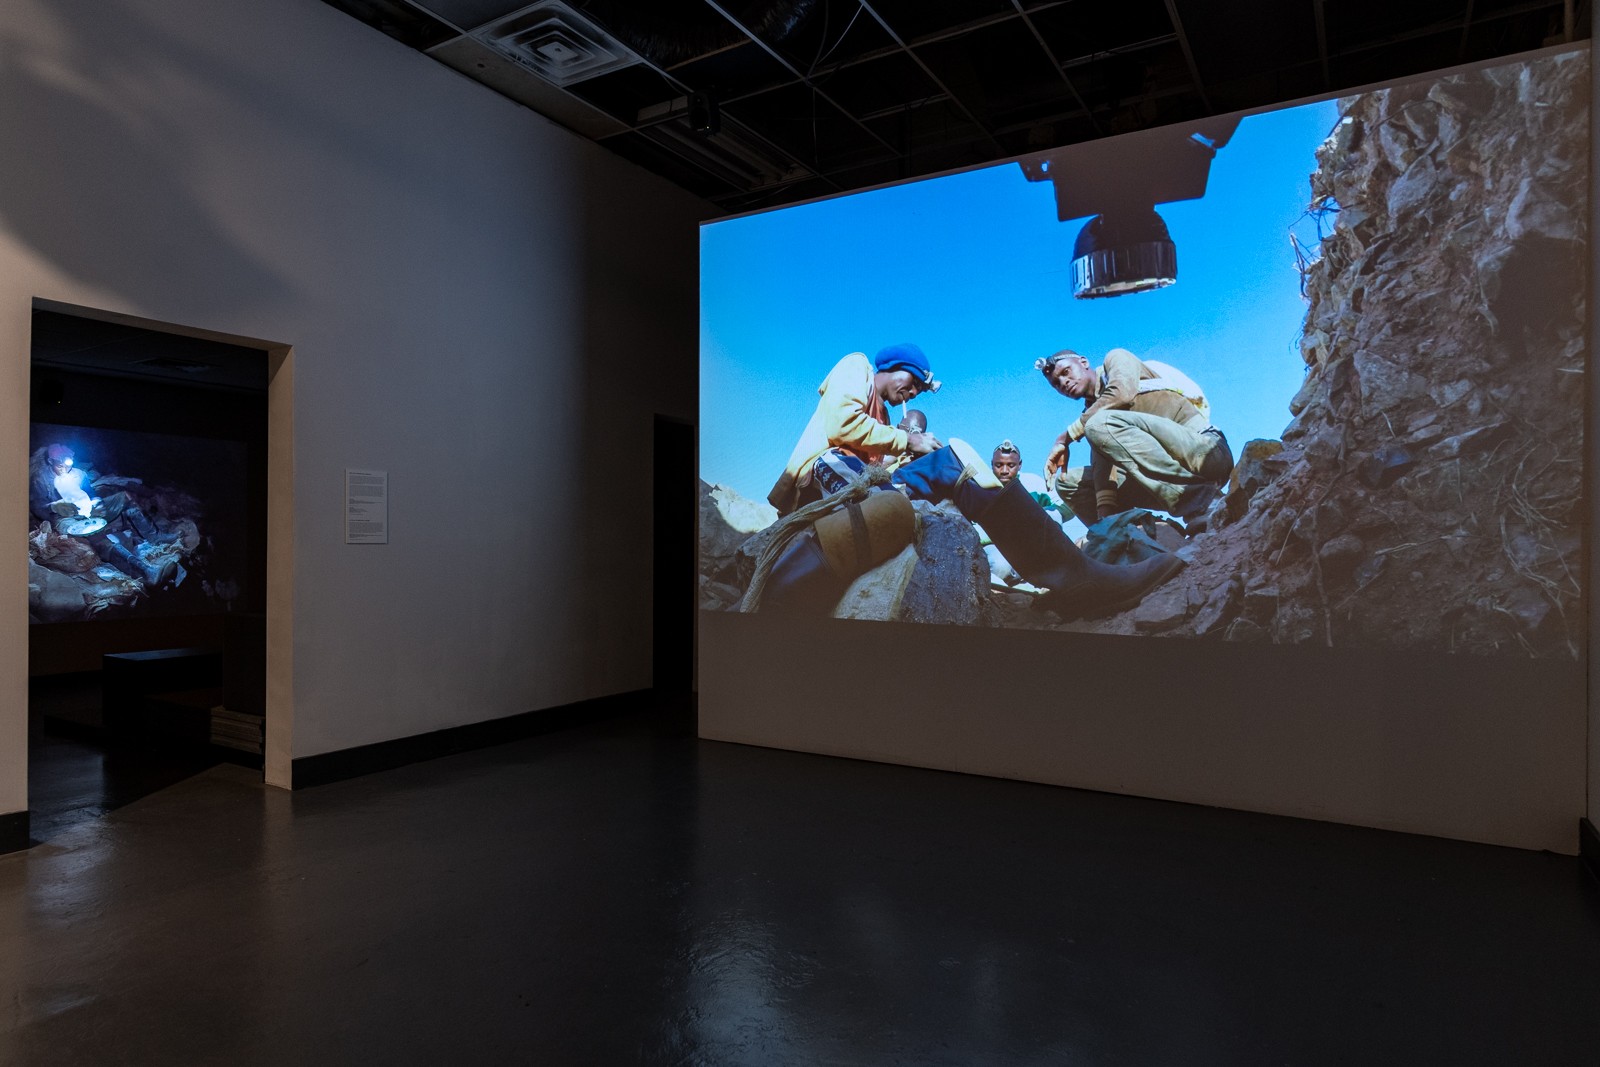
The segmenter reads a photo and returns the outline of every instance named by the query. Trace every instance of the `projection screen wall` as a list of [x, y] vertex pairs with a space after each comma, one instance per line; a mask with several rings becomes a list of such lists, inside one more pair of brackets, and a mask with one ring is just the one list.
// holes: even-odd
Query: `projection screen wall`
[[702, 230], [701, 726], [702, 736], [1568, 851], [1583, 807], [1587, 476], [1584, 468], [1591, 100], [1588, 48], [1551, 50], [1316, 102], [1114, 138], [953, 175], [706, 225]]

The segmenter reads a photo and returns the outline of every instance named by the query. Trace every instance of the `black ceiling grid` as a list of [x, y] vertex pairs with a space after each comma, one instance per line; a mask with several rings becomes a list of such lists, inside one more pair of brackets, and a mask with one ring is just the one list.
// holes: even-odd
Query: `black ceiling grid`
[[[1254, 108], [1590, 36], [1591, 0], [956, 0], [326, 0], [331, 6], [535, 109], [730, 212], [773, 206], [1051, 149], [1101, 136]], [[591, 38], [621, 54], [624, 65], [550, 79], [538, 55], [518, 54], [494, 34], [510, 15], [522, 26], [533, 15], [566, 26], [560, 45], [543, 58], [583, 60]], [[716, 129], [690, 128], [690, 94], [717, 104]], [[539, 48], [541, 40], [518, 40], [517, 48]]]

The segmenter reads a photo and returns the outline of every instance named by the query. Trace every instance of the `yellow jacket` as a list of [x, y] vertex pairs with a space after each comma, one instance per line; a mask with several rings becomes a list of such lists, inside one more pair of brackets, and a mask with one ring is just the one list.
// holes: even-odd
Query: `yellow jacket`
[[878, 462], [885, 454], [900, 454], [908, 447], [908, 433], [888, 425], [885, 416], [874, 414], [874, 408], [881, 412], [885, 408], [874, 392], [874, 367], [865, 353], [857, 352], [841, 358], [818, 388], [820, 398], [816, 409], [795, 446], [784, 471], [767, 498], [780, 515], [793, 511], [800, 490], [810, 483], [814, 462], [829, 448], [844, 448], [867, 462]]

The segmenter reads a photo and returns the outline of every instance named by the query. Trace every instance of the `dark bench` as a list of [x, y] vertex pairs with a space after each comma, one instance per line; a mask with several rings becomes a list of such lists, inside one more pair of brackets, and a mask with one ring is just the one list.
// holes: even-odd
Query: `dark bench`
[[223, 683], [223, 656], [221, 650], [208, 648], [178, 648], [107, 654], [102, 657], [102, 704], [105, 727], [112, 732], [129, 733], [141, 729], [149, 698], [152, 694], [210, 689], [220, 690]]

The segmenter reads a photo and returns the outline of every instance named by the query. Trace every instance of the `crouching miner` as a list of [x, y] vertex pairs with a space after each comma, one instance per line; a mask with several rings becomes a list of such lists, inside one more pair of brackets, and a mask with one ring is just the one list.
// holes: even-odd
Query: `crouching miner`
[[[1058, 394], [1085, 402], [1083, 413], [1060, 434], [1047, 459], [1045, 471], [1069, 509], [1087, 525], [1133, 507], [1165, 511], [1189, 523], [1203, 515], [1231, 474], [1234, 459], [1223, 433], [1211, 424], [1209, 404], [1197, 384], [1174, 368], [1154, 361], [1142, 361], [1129, 350], [1111, 349], [1098, 369], [1073, 350], [1063, 350], [1034, 363]], [[1066, 468], [1068, 446], [1084, 438], [1090, 443], [1090, 463], [1083, 467]]]

